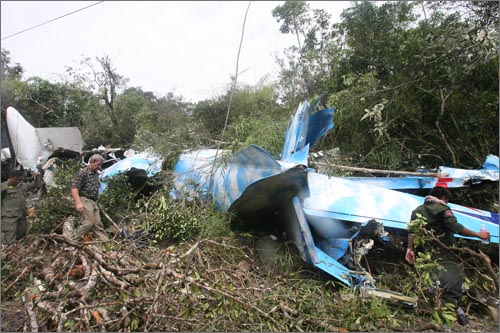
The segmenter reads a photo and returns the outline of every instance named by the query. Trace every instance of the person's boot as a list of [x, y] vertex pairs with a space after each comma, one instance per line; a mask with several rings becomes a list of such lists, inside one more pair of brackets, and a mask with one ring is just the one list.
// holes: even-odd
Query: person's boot
[[469, 322], [468, 321], [467, 317], [465, 313], [461, 307], [458, 307], [456, 311], [457, 320], [460, 325], [465, 325]]

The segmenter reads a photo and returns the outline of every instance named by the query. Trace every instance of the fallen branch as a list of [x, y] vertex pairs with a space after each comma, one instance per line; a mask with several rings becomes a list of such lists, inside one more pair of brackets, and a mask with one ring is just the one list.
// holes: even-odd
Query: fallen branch
[[[86, 285], [80, 289], [81, 291], [81, 295], [80, 299], [81, 301], [85, 301], [91, 289], [95, 287], [99, 275], [96, 269], [91, 269], [89, 266], [89, 270], [91, 270], [90, 276]], [[83, 263], [83, 266], [85, 267], [89, 264]], [[87, 274], [87, 270], [86, 268], [86, 272]]]
[[[453, 253], [454, 251], [459, 252], [466, 252], [475, 257], [479, 259], [483, 260], [487, 270], [490, 274], [495, 283], [495, 286], [498, 286], [499, 282], [498, 271], [493, 268], [491, 264], [491, 260], [488, 255], [479, 250], [479, 253], [466, 247], [450, 247], [446, 245], [437, 237], [433, 234], [431, 234], [432, 239], [438, 243], [442, 247]], [[455, 253], [455, 256], [460, 260], [460, 256]]]
[[279, 326], [279, 323], [277, 322], [270, 316], [267, 313], [248, 302], [242, 300], [228, 293], [221, 290], [215, 289], [209, 286], [200, 283], [196, 281], [191, 277], [187, 277], [174, 271], [170, 269], [166, 269], [166, 273], [178, 279], [184, 280], [197, 286], [200, 288], [207, 290], [214, 293], [218, 293], [235, 301], [245, 306], [248, 306], [267, 319], [271, 321], [276, 325]]
[[[342, 291], [331, 290], [311, 281], [311, 270], [302, 269], [273, 274], [260, 270], [254, 260], [253, 243], [246, 239], [242, 241], [229, 238], [178, 243], [166, 250], [154, 247], [137, 248], [129, 245], [127, 240], [120, 242], [111, 241], [102, 246], [97, 242], [75, 242], [60, 235], [36, 235], [26, 237], [26, 244], [32, 244], [35, 237], [49, 244], [43, 253], [34, 252], [30, 247], [13, 246], [6, 262], [12, 268], [3, 284], [10, 285], [19, 275], [24, 274], [10, 289], [7, 302], [2, 305], [2, 314], [7, 314], [11, 320], [2, 324], [6, 331], [31, 331], [35, 324], [31, 324], [23, 296], [14, 296], [12, 291], [25, 282], [28, 273], [47, 282], [45, 291], [35, 295], [31, 287], [29, 291], [39, 330], [56, 331], [181, 331], [260, 331], [264, 330], [308, 332], [315, 331], [345, 332], [356, 324], [342, 312], [344, 308], [361, 305], [359, 310], [365, 310], [370, 300], [353, 299], [353, 295], [344, 296]], [[424, 310], [413, 317], [394, 322], [393, 327], [380, 324], [375, 314], [355, 327], [393, 331], [442, 331], [442, 327], [429, 323], [430, 310]], [[479, 317], [479, 324], [469, 327], [491, 331], [499, 326], [489, 316]], [[389, 266], [395, 276], [400, 270], [385, 258], [380, 258], [380, 264]], [[473, 265], [481, 268], [481, 279], [487, 274], [482, 261], [474, 258]], [[414, 279], [417, 292], [423, 293], [421, 281]], [[392, 277], [384, 281], [392, 285], [401, 280]], [[300, 311], [310, 304], [315, 304], [314, 311]], [[16, 319], [22, 313], [22, 328]], [[74, 246], [77, 250], [67, 250], [68, 245]], [[153, 263], [157, 268], [145, 268]], [[494, 282], [488, 276], [488, 283]]]
[[477, 258], [483, 260], [487, 269], [491, 276], [494, 281], [494, 285], [497, 286], [499, 285], [498, 271], [493, 268], [491, 264], [491, 260], [488, 255], [479, 250], [479, 253], [467, 248], [460, 248], [460, 250], [464, 251]]
[[38, 329], [39, 330], [35, 312], [33, 310], [34, 306], [32, 298], [32, 295], [29, 288], [26, 288], [23, 295], [23, 302], [25, 306], [26, 311], [30, 321], [31, 332], [38, 332]]
[[111, 222], [116, 229], [118, 233], [121, 233], [122, 230], [113, 220], [106, 212], [102, 207], [100, 204], [98, 204], [100, 211], [103, 213], [107, 220]]
[[28, 267], [25, 267], [21, 273], [22, 274], [18, 275], [16, 279], [4, 290], [2, 290], [2, 293], [5, 293], [15, 284], [22, 278], [28, 269]]
[[198, 246], [200, 242], [201, 241], [197, 241], [187, 252], [180, 256], [180, 258], [184, 258], [191, 254]]
[[345, 170], [352, 171], [356, 171], [366, 173], [372, 173], [393, 174], [400, 175], [417, 176], [437, 178], [441, 178], [449, 176], [445, 173], [430, 173], [402, 171], [375, 169], [363, 168], [359, 167], [345, 166], [320, 162], [313, 162], [320, 166], [325, 166]]
[[127, 288], [129, 285], [128, 283], [120, 280], [112, 273], [106, 270], [101, 266], [99, 264], [98, 268], [104, 280], [108, 281], [119, 287], [119, 289], [123, 290]]
[[87, 254], [94, 259], [107, 270], [112, 272], [117, 275], [121, 275], [133, 273], [137, 273], [143, 270], [148, 269], [157, 269], [161, 268], [161, 264], [151, 263], [145, 264], [141, 267], [137, 268], [123, 269], [114, 265], [108, 264], [101, 255], [96, 253], [93, 248], [89, 247], [90, 243], [83, 244], [79, 242], [72, 240], [60, 235], [56, 234], [51, 234], [45, 236], [57, 241], [65, 243], [80, 250], [82, 250]]
[[161, 287], [166, 273], [166, 269], [164, 268], [163, 268], [160, 273], [159, 282], [158, 280], [157, 286], [155, 291], [155, 295], [153, 299], [152, 303], [147, 313], [147, 319], [144, 327], [146, 332], [149, 330], [149, 325], [153, 310], [155, 313], [157, 310], [158, 299], [159, 299], [161, 291], [162, 291]]

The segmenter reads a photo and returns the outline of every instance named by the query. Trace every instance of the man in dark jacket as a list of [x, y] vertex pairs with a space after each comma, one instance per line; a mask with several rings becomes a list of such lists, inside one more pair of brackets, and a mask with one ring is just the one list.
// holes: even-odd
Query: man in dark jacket
[[24, 171], [20, 170], [14, 170], [9, 179], [1, 184], [1, 232], [2, 244], [10, 244], [17, 240], [21, 239], [27, 234], [27, 222], [28, 210], [26, 201], [27, 191], [32, 190], [38, 187], [39, 173], [35, 174], [35, 178], [32, 184], [27, 184], [23, 183], [24, 178]]
[[[467, 324], [467, 318], [463, 310], [460, 306], [460, 300], [462, 293], [462, 287], [464, 280], [464, 273], [455, 259], [455, 255], [448, 249], [455, 243], [455, 234], [489, 240], [490, 236], [488, 231], [475, 232], [458, 223], [456, 218], [451, 210], [447, 205], [452, 196], [450, 191], [446, 188], [442, 187], [434, 187], [425, 198], [425, 202], [413, 211], [411, 217], [411, 221], [417, 220], [419, 214], [425, 219], [427, 223], [425, 227], [432, 232], [439, 241], [431, 241], [425, 244], [421, 250], [428, 251], [435, 248], [435, 259], [446, 269], [438, 271], [438, 280], [443, 291], [441, 295], [441, 299], [443, 303], [450, 303], [455, 306], [458, 322], [462, 325]], [[408, 244], [405, 259], [411, 264], [415, 264], [414, 233], [416, 231], [409, 227]]]

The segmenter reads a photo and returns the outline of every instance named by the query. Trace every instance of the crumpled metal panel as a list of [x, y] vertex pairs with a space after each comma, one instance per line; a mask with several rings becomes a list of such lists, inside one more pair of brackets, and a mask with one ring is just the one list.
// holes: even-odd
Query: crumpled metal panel
[[[199, 195], [204, 199], [211, 199], [217, 208], [224, 211], [230, 210], [258, 222], [260, 216], [277, 211], [283, 218], [287, 236], [296, 244], [303, 259], [347, 284], [360, 285], [370, 280], [369, 274], [350, 270], [338, 261], [349, 251], [349, 244], [371, 220], [383, 224], [384, 228], [405, 230], [413, 209], [424, 202], [424, 198], [340, 177], [330, 177], [307, 167], [309, 149], [333, 127], [333, 109], [320, 110], [312, 114], [313, 107], [306, 101], [299, 106], [286, 132], [281, 158], [277, 160], [260, 147], [252, 145], [233, 155], [208, 149], [183, 153], [174, 169], [175, 183], [174, 197]], [[480, 224], [485, 224], [490, 232], [492, 242], [498, 243], [498, 214], [450, 204], [460, 223], [473, 230], [479, 230]], [[225, 155], [215, 160], [216, 155]]]

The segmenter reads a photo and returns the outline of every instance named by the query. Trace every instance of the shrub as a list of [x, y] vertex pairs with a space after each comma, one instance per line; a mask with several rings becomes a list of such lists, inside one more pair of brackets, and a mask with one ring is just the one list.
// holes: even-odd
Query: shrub
[[202, 203], [196, 200], [186, 201], [187, 200], [176, 201], [171, 198], [166, 187], [165, 187], [148, 198], [142, 199], [137, 202], [137, 206], [140, 211], [142, 222], [142, 230], [154, 233], [157, 240], [164, 240], [176, 242], [193, 240], [200, 236], [206, 238], [217, 236], [226, 236], [230, 234], [230, 214], [228, 214], [216, 211], [211, 204]]
[[62, 226], [64, 218], [77, 213], [74, 207], [74, 203], [71, 199], [71, 185], [73, 177], [82, 166], [77, 160], [69, 160], [64, 162], [58, 161], [52, 166], [56, 171], [54, 174], [54, 185], [49, 187], [46, 194], [41, 197], [35, 205], [35, 208], [37, 212], [32, 222], [29, 233], [48, 233], [58, 231]]

